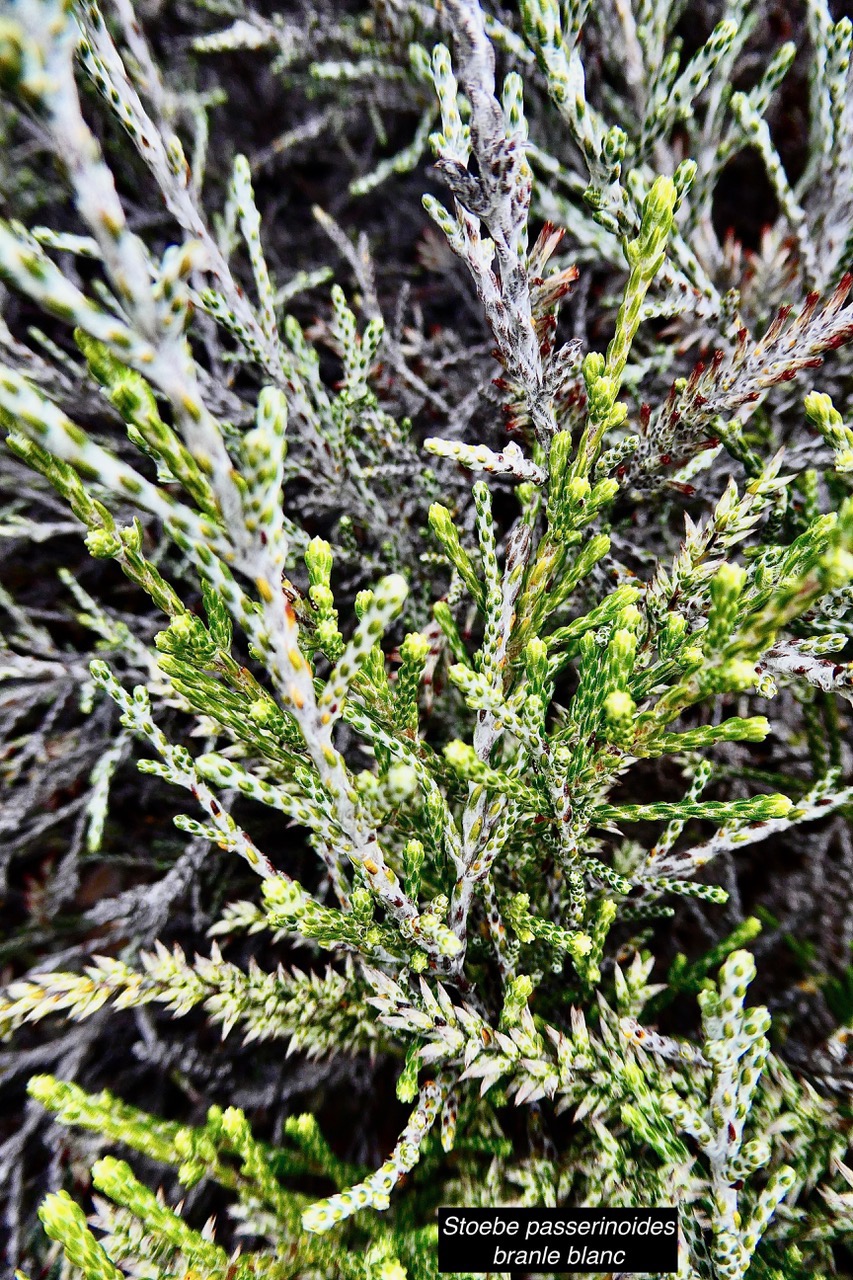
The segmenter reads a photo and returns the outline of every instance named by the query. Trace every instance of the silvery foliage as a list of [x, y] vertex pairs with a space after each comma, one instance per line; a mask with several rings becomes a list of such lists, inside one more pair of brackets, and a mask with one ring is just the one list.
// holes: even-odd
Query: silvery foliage
[[[849, 417], [853, 24], [809, 0], [809, 163], [794, 183], [775, 149], [770, 120], [797, 50], [782, 43], [736, 92], [760, 8], [731, 0], [689, 58], [683, 58], [670, 7], [525, 0], [515, 21], [469, 0], [383, 4], [359, 19], [318, 10], [307, 24], [227, 1], [193, 47], [198, 59], [264, 56], [286, 84], [312, 85], [309, 114], [257, 157], [232, 156], [217, 206], [204, 180], [222, 150], [211, 132], [219, 97], [164, 78], [131, 5], [23, 0], [0, 19], [0, 64], [11, 124], [60, 160], [62, 187], [43, 196], [57, 226], [41, 225], [23, 181], [18, 216], [0, 222], [0, 273], [10, 293], [0, 340], [0, 418], [5, 429], [3, 536], [35, 547], [83, 528], [88, 552], [151, 604], [124, 612], [62, 570], [61, 589], [94, 641], [88, 654], [57, 641], [43, 618], [4, 590], [3, 729], [9, 760], [4, 869], [66, 819], [68, 846], [30, 900], [45, 923], [77, 898], [82, 867], [103, 849], [118, 777], [134, 754], [155, 795], [181, 796], [175, 827], [190, 838], [166, 874], [89, 906], [82, 925], [109, 929], [102, 954], [86, 939], [13, 978], [0, 999], [3, 1035], [58, 1018], [65, 1030], [23, 1054], [32, 1107], [0, 1155], [10, 1174], [9, 1237], [23, 1255], [21, 1155], [44, 1109], [77, 1134], [88, 1220], [57, 1157], [30, 1261], [56, 1253], [85, 1277], [302, 1275], [401, 1280], [435, 1275], [435, 1203], [679, 1205], [679, 1276], [729, 1279], [822, 1272], [852, 1229], [843, 1017], [808, 1061], [786, 1050], [767, 1007], [746, 1002], [762, 946], [802, 923], [806, 890], [794, 876], [761, 921], [742, 908], [736, 867], [750, 846], [802, 848], [818, 878], [837, 839], [850, 874], [849, 643], [853, 610], [853, 437]], [[305, 1112], [285, 1107], [274, 1144], [257, 1138], [238, 1097], [186, 1057], [185, 1070], [210, 1085], [199, 1124], [162, 1118], [74, 1081], [108, 1012], [133, 1009], [152, 1063], [172, 1067], [153, 1009], [177, 1019], [200, 1007], [223, 1034], [283, 1043], [335, 1092], [329, 1059], [396, 1063], [398, 1100], [410, 1108], [396, 1138], [370, 1166]], [[383, 116], [419, 117], [405, 145], [350, 181], [361, 198], [434, 159], [420, 227], [420, 263], [478, 315], [479, 341], [436, 335], [405, 297], [391, 319], [366, 235], [353, 242], [326, 211], [315, 215], [354, 282], [348, 295], [327, 269], [280, 261], [257, 181], [272, 157], [341, 132], [356, 109], [384, 136]], [[752, 253], [717, 231], [713, 205], [731, 161], [748, 149], [765, 169], [779, 212]], [[216, 940], [197, 956], [159, 940], [211, 865], [246, 868], [246, 897], [195, 915], [213, 938], [259, 943], [231, 960]], [[193, 1209], [210, 1183], [228, 1191], [230, 1218], [197, 1227], [104, 1144], [116, 1143], [173, 1170]], [[133, 213], [112, 155], [124, 149], [165, 210], [151, 226]], [[54, 753], [74, 793], [59, 811], [44, 805]], [[75, 699], [87, 727], [62, 739], [55, 726]], [[710, 945], [691, 960], [677, 948], [697, 922]], [[692, 1034], [666, 1014], [674, 999], [693, 1002]], [[122, 137], [101, 141], [88, 92]], [[614, 291], [592, 322], [596, 270]], [[312, 327], [296, 318], [309, 290], [323, 313]], [[300, 963], [277, 964], [276, 942], [303, 949]]]

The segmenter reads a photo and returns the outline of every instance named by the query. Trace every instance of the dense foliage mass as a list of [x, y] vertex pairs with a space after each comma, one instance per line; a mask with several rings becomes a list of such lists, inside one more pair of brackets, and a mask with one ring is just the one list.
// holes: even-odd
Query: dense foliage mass
[[3, 562], [0, 667], [3, 1087], [0, 1163], [6, 1265], [34, 1277], [423, 1280], [436, 1276], [437, 1205], [679, 1206], [682, 1280], [786, 1280], [848, 1273], [853, 1217], [847, 1041], [853, 1014], [851, 875], [853, 627], [853, 24], [816, 0], [783, 18], [760, 1], [524, 0], [515, 10], [458, 0], [285, 6], [22, 0], [1, 10], [0, 401]]

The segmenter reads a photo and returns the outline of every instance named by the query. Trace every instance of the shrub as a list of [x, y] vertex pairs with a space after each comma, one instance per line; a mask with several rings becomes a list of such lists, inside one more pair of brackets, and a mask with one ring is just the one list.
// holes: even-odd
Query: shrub
[[[844, 1071], [849, 907], [829, 914], [820, 878], [850, 891], [849, 715], [853, 561], [850, 260], [853, 231], [852, 23], [808, 0], [803, 44], [809, 79], [800, 174], [776, 149], [797, 43], [775, 44], [761, 5], [731, 0], [712, 29], [665, 6], [524, 0], [514, 19], [463, 0], [267, 16], [228, 2], [149, 24], [168, 68], [164, 77], [128, 0], [109, 5], [21, 0], [0, 21], [6, 133], [39, 163], [6, 179], [12, 217], [0, 223], [0, 273], [10, 290], [0, 373], [0, 414], [6, 433], [7, 536], [61, 546], [53, 606], [1, 597], [12, 624], [4, 656], [10, 860], [43, 854], [58, 764], [74, 832], [28, 893], [31, 916], [13, 942], [0, 1025], [8, 1037], [46, 1019], [82, 1024], [22, 1042], [10, 1070], [30, 1074], [27, 1120], [2, 1148], [12, 1185], [7, 1221], [20, 1262], [85, 1276], [432, 1278], [438, 1204], [679, 1206], [681, 1276], [726, 1279], [834, 1274], [853, 1226]], [[306, 233], [259, 211], [263, 165], [328, 135], [339, 149], [329, 192], [345, 186], [344, 143], [374, 157], [351, 181], [346, 213], [375, 231], [388, 193], [435, 188], [400, 216], [421, 244], [403, 261], [402, 231], [383, 262], [324, 211], [315, 218], [353, 277], [348, 297]], [[242, 59], [271, 56], [298, 122], [251, 163], [241, 151]], [[133, 1009], [149, 1082], [142, 1097], [95, 1089], [86, 1028]], [[161, 1025], [196, 1010], [246, 1044], [278, 1040], [307, 1065], [270, 1125], [281, 1055], [238, 1046], [218, 1060], [199, 1020], [167, 1045]], [[30, 1235], [22, 1159], [45, 1109], [73, 1133], [42, 1174], [41, 1235]], [[87, 858], [108, 871], [118, 839], [140, 860], [121, 889], [82, 911], [79, 889]], [[764, 228], [750, 249], [723, 230], [740, 217], [736, 174], [765, 172]], [[184, 851], [148, 839], [126, 800], [161, 807], [182, 792]], [[76, 582], [68, 512], [102, 571]], [[388, 1139], [380, 1092], [391, 1076], [408, 1115]], [[355, 1136], [347, 1136], [347, 1091], [368, 1100]], [[119, 781], [132, 751], [152, 791]], [[182, 1084], [183, 1103], [150, 1086], [151, 1070]], [[748, 1003], [756, 953], [766, 964], [759, 1005]], [[798, 1027], [797, 990], [816, 999]], [[138, 1165], [101, 1153], [117, 1143]]]

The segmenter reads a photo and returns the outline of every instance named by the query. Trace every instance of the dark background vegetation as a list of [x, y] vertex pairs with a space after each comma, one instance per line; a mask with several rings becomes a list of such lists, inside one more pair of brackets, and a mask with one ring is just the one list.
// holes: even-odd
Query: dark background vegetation
[[[185, 805], [164, 783], [137, 774], [134, 745], [117, 771], [101, 850], [85, 851], [85, 807], [90, 772], [117, 730], [115, 708], [100, 703], [92, 717], [79, 709], [80, 678], [95, 644], [57, 571], [61, 567], [146, 641], [160, 628], [146, 598], [109, 563], [91, 560], [71, 529], [40, 541], [7, 530], [2, 541], [0, 623], [8, 645], [56, 663], [56, 677], [44, 683], [0, 682], [0, 985], [40, 968], [76, 968], [97, 952], [132, 956], [158, 938], [192, 953], [208, 951], [207, 929], [227, 902], [256, 896], [256, 882], [242, 862], [211, 847], [192, 847], [170, 821]], [[487, 332], [465, 271], [438, 245], [420, 204], [423, 191], [442, 191], [427, 162], [360, 198], [348, 193], [348, 182], [409, 142], [423, 102], [414, 88], [319, 84], [306, 71], [311, 58], [335, 57], [340, 27], [361, 5], [265, 5], [264, 11], [290, 14], [306, 33], [304, 54], [279, 74], [264, 51], [195, 56], [191, 39], [225, 24], [200, 7], [147, 2], [138, 11], [169, 84], [224, 89], [228, 102], [211, 110], [206, 206], [220, 209], [231, 159], [243, 151], [252, 163], [270, 267], [279, 280], [327, 264], [349, 291], [352, 273], [312, 214], [314, 204], [330, 212], [349, 236], [364, 232], [375, 258], [383, 314], [417, 326], [422, 354], [415, 371], [452, 406], [467, 405], [473, 439], [501, 439]], [[48, 1069], [94, 1090], [105, 1087], [153, 1113], [198, 1123], [212, 1102], [242, 1106], [260, 1137], [276, 1140], [288, 1113], [312, 1110], [339, 1156], [375, 1166], [393, 1145], [406, 1111], [393, 1097], [398, 1064], [383, 1060], [308, 1062], [272, 1043], [242, 1051], [238, 1031], [223, 1043], [200, 1011], [176, 1021], [152, 1006], [137, 1012], [102, 1011], [85, 1023], [24, 1030], [0, 1052], [0, 1184], [7, 1195], [0, 1225], [0, 1266], [27, 1265], [33, 1280], [45, 1273], [33, 1211], [48, 1186], [75, 1184], [82, 1195], [94, 1139], [53, 1126], [24, 1096], [28, 1076]], [[853, 1014], [851, 973], [853, 842], [843, 813], [720, 861], [715, 874], [732, 893], [726, 908], [687, 904], [654, 931], [661, 974], [680, 950], [693, 960], [749, 914], [763, 918], [758, 979], [751, 998], [770, 1003], [782, 1055], [801, 1071], [815, 1070], [810, 1053], [832, 1027]], [[0, 209], [4, 215], [75, 230], [67, 189], [43, 146], [38, 126], [7, 106], [0, 115]], [[798, 4], [769, 5], [750, 47], [762, 59], [785, 38], [803, 49], [770, 113], [772, 131], [790, 176], [796, 179], [806, 160], [808, 110], [803, 12]], [[811, 779], [809, 729], [820, 736], [826, 707], [800, 706], [786, 693], [781, 713], [804, 725], [800, 746], [732, 747], [723, 761], [723, 795], [751, 778], [803, 793]], [[773, 192], [754, 153], [741, 153], [729, 164], [716, 191], [713, 216], [716, 229], [754, 251], [777, 213]], [[90, 94], [87, 109], [114, 166], [133, 224], [154, 245], [166, 246], [174, 232], [146, 173]], [[603, 303], [619, 284], [612, 271], [587, 266], [561, 323], [600, 350], [613, 315]], [[624, 542], [655, 557], [674, 547], [686, 500], [665, 497], [656, 508], [625, 514]], [[55, 502], [5, 453], [0, 456], [0, 507], [37, 521], [65, 520]], [[298, 834], [254, 806], [234, 811], [276, 863], [300, 866], [308, 857]], [[412, 414], [416, 438], [444, 428], [440, 409], [386, 377], [380, 391], [391, 412]], [[72, 384], [59, 387], [62, 402], [120, 449], [119, 430], [94, 389]], [[225, 954], [241, 964], [258, 948], [264, 962], [312, 963], [308, 952], [237, 937]], [[718, 16], [715, 4], [690, 4], [679, 24], [686, 57], [703, 42]], [[633, 777], [638, 798], [678, 798], [684, 784], [671, 764]], [[38, 323], [61, 345], [69, 341], [19, 298], [6, 294], [2, 313], [16, 338]], [[227, 1235], [224, 1206], [205, 1184], [187, 1195], [187, 1217], [198, 1225], [213, 1211]], [[328, 284], [296, 298], [292, 312], [306, 325], [328, 313]], [[321, 111], [329, 116], [319, 136], [277, 151], [277, 139]], [[695, 1027], [695, 1000], [683, 998], [662, 1014], [662, 1025], [681, 1031]], [[364, 583], [356, 551], [339, 586], [343, 605]], [[305, 516], [311, 533], [333, 531], [339, 512], [311, 508]], [[590, 84], [606, 73], [591, 23], [587, 51]], [[151, 1185], [169, 1181], [169, 1174], [136, 1158], [134, 1164]], [[526, 88], [542, 111], [541, 87], [532, 73]], [[237, 392], [246, 374], [224, 369]], [[186, 733], [186, 719], [175, 714], [172, 733]], [[528, 1142], [523, 1118], [516, 1118], [519, 1143]], [[46, 635], [21, 627], [23, 615]], [[508, 523], [513, 504], [498, 506]], [[375, 112], [387, 136], [377, 138]], [[853, 7], [834, 4], [836, 18]], [[360, 529], [362, 549], [372, 532]]]

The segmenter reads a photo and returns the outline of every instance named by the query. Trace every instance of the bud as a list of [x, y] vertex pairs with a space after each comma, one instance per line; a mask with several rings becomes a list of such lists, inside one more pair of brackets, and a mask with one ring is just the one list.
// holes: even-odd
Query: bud
[[463, 776], [468, 776], [469, 773], [476, 772], [480, 763], [479, 758], [473, 746], [456, 739], [445, 745], [443, 754], [449, 765], [457, 772]]
[[524, 662], [528, 680], [533, 690], [537, 693], [543, 692], [549, 674], [549, 666], [546, 642], [537, 637], [533, 637], [528, 641], [524, 651]]
[[236, 1107], [228, 1107], [223, 1110], [220, 1123], [222, 1131], [232, 1143], [239, 1144], [245, 1141], [249, 1131], [248, 1123], [243, 1112]]
[[318, 611], [323, 615], [330, 613], [334, 606], [334, 599], [332, 591], [327, 585], [318, 583], [310, 585], [308, 594], [312, 603]]
[[710, 654], [726, 648], [733, 632], [738, 615], [740, 598], [746, 581], [746, 572], [741, 566], [729, 563], [723, 563], [710, 583], [711, 604], [705, 641], [706, 648]]
[[566, 487], [566, 496], [569, 503], [573, 506], [579, 506], [587, 500], [591, 492], [591, 487], [589, 481], [583, 477], [575, 477], [570, 481]]
[[623, 424], [626, 420], [628, 416], [628, 407], [626, 403], [621, 401], [616, 401], [613, 405], [608, 416], [607, 422], [608, 428], [614, 428]]
[[204, 1165], [199, 1162], [193, 1161], [185, 1161], [178, 1166], [177, 1173], [178, 1180], [182, 1186], [190, 1189], [198, 1184], [205, 1176], [207, 1171]]
[[621, 690], [614, 690], [606, 696], [604, 704], [605, 715], [609, 724], [615, 729], [620, 732], [631, 728], [636, 710], [636, 704], [627, 691]]
[[660, 176], [654, 182], [643, 203], [639, 236], [629, 247], [633, 252], [634, 260], [630, 264], [638, 267], [645, 278], [650, 279], [658, 270], [672, 224], [677, 195], [676, 185], [670, 177]]
[[386, 778], [386, 793], [389, 801], [395, 805], [400, 804], [414, 796], [418, 789], [418, 774], [412, 765], [402, 762], [396, 762], [389, 768]]
[[672, 611], [667, 613], [665, 622], [659, 637], [658, 646], [662, 658], [672, 657], [681, 645], [687, 633], [688, 627], [686, 618], [678, 612]]
[[775, 794], [766, 798], [766, 802], [761, 806], [762, 816], [767, 819], [774, 819], [783, 818], [787, 816], [793, 807], [793, 802], [787, 797], [781, 794]]
[[396, 1095], [399, 1101], [407, 1104], [413, 1102], [418, 1092], [418, 1076], [421, 1064], [419, 1054], [411, 1049], [407, 1054], [403, 1069], [397, 1081], [396, 1090]]
[[605, 358], [601, 353], [595, 352], [590, 352], [584, 359], [582, 363], [582, 373], [588, 392], [591, 386], [603, 375], [605, 367]]
[[420, 889], [421, 873], [425, 858], [425, 848], [420, 840], [413, 838], [406, 842], [403, 853], [403, 860], [404, 882], [407, 894], [416, 899]]
[[363, 619], [373, 603], [374, 599], [374, 594], [372, 590], [367, 589], [358, 592], [355, 598], [354, 605], [354, 610], [356, 617], [360, 622]]
[[273, 729], [281, 724], [282, 713], [273, 701], [268, 698], [260, 698], [250, 703], [249, 714], [252, 720], [263, 728]]
[[372, 1271], [377, 1280], [406, 1280], [407, 1273], [401, 1263], [396, 1259], [385, 1259]]
[[[618, 492], [620, 483], [614, 478], [606, 478], [596, 483], [590, 496], [590, 506], [596, 510], [612, 501]], [[611, 414], [611, 426], [613, 424]]]
[[425, 662], [430, 650], [430, 644], [426, 637], [418, 632], [407, 633], [400, 650], [403, 659], [410, 662], [414, 665], [420, 666]]
[[689, 645], [682, 649], [678, 657], [679, 664], [685, 671], [692, 671], [702, 666], [706, 660], [702, 649], [697, 645]]
[[368, 798], [374, 798], [378, 796], [379, 790], [379, 781], [375, 775], [368, 770], [361, 770], [354, 778], [355, 787], [358, 794]]
[[96, 558], [111, 558], [117, 556], [122, 550], [122, 541], [115, 532], [105, 529], [94, 529], [89, 532], [85, 539], [85, 543], [91, 555]]
[[133, 524], [125, 527], [119, 530], [119, 536], [124, 547], [132, 553], [138, 553], [142, 550], [143, 536], [143, 529], [141, 523], [138, 518], [134, 518]]
[[720, 686], [728, 692], [744, 692], [754, 687], [756, 680], [756, 673], [754, 664], [744, 659], [733, 659], [723, 664], [720, 670]]
[[330, 544], [322, 538], [316, 537], [309, 542], [304, 554], [306, 566], [309, 574], [309, 579], [312, 587], [319, 586], [328, 587], [333, 563], [333, 558]]
[[691, 159], [685, 159], [678, 165], [673, 175], [673, 179], [676, 189], [676, 199], [675, 210], [679, 207], [694, 181], [698, 167], [696, 161]]
[[588, 388], [589, 411], [592, 418], [599, 422], [608, 416], [612, 408], [619, 389], [617, 381], [612, 376], [602, 375], [595, 380]]

